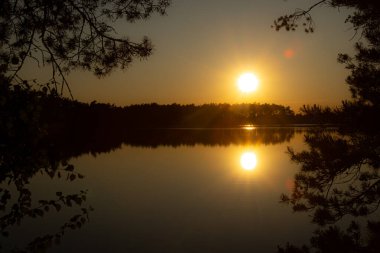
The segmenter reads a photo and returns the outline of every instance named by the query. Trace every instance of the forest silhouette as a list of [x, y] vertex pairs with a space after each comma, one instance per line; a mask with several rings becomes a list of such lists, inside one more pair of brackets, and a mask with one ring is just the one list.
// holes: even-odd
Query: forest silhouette
[[[3, 120], [0, 126], [3, 141], [7, 139], [7, 135], [22, 138], [37, 132], [43, 132], [49, 135], [63, 134], [88, 131], [93, 133], [99, 129], [104, 133], [115, 131], [119, 132], [126, 129], [188, 128], [223, 128], [240, 127], [246, 125], [285, 125], [316, 124], [323, 125], [342, 124], [351, 118], [340, 108], [333, 109], [316, 105], [310, 106], [304, 106], [300, 109], [300, 113], [296, 113], [288, 106], [272, 104], [261, 104], [257, 103], [247, 104], [221, 104], [187, 105], [173, 104], [169, 105], [149, 104], [132, 105], [123, 107], [93, 102], [89, 104], [52, 95], [42, 91], [34, 91], [21, 89], [16, 86], [14, 90], [9, 90], [7, 82], [3, 79], [2, 88], [3, 102], [0, 109]], [[22, 130], [18, 128], [26, 128]]]

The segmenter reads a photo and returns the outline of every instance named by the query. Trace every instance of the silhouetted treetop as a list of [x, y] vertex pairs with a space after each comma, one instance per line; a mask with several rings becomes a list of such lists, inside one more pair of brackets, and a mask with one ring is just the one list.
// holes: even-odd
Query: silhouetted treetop
[[126, 37], [119, 36], [111, 24], [117, 20], [124, 18], [128, 23], [148, 18], [155, 13], [164, 14], [171, 0], [64, 0], [60, 1], [40, 0], [1, 0], [0, 5], [0, 73], [9, 77], [11, 81], [22, 82], [19, 72], [28, 58], [32, 59], [40, 66], [50, 65], [52, 69], [52, 82], [55, 86], [61, 84], [61, 94], [65, 85], [69, 89], [65, 76], [70, 70], [78, 68], [93, 72], [97, 76], [104, 76], [116, 68], [127, 68], [134, 58], [144, 58], [152, 54], [152, 46], [150, 40], [145, 37], [140, 42], [135, 42]]
[[349, 8], [354, 10], [353, 14], [347, 17], [346, 22], [351, 23], [356, 31], [362, 30], [365, 37], [370, 37], [378, 41], [379, 37], [373, 36], [373, 32], [379, 31], [378, 20], [379, 22], [379, 14], [380, 3], [376, 0], [319, 0], [310, 5], [306, 10], [302, 9], [297, 9], [290, 14], [281, 16], [274, 21], [274, 27], [277, 31], [283, 28], [289, 31], [295, 31], [301, 24], [306, 33], [314, 32], [315, 24], [313, 21], [311, 13], [314, 8], [321, 6], [326, 6], [334, 8]]
[[305, 33], [314, 32], [315, 26], [311, 14], [312, 10], [318, 6], [326, 6], [334, 8], [348, 8], [353, 12], [348, 15], [345, 22], [351, 24], [356, 34], [360, 34], [359, 39], [355, 46], [356, 55], [352, 57], [346, 54], [340, 54], [338, 58], [339, 62], [345, 64], [347, 69], [352, 73], [345, 79], [349, 87], [354, 101], [359, 104], [373, 106], [378, 110], [380, 107], [380, 1], [376, 0], [323, 0], [317, 1], [305, 10], [297, 9], [291, 14], [281, 16], [274, 21], [273, 27], [277, 30], [285, 29], [288, 31], [295, 31], [302, 23]]

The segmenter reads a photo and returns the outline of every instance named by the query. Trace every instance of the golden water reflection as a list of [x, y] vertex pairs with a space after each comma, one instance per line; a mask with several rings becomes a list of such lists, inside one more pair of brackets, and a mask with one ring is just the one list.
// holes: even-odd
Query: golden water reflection
[[248, 125], [244, 125], [243, 124], [242, 129], [246, 130], [251, 131], [256, 129], [257, 128], [250, 124], [246, 124]]
[[256, 154], [252, 151], [246, 151], [241, 155], [240, 160], [240, 164], [243, 170], [250, 171], [254, 170], [256, 168], [257, 164], [257, 158]]

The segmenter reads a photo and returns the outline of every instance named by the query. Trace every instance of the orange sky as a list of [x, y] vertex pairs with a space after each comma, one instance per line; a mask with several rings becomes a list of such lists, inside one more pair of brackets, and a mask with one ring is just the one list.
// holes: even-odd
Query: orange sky
[[[68, 78], [75, 99], [87, 102], [95, 101], [121, 105], [156, 102], [161, 103], [239, 103], [246, 102], [275, 103], [289, 105], [297, 109], [303, 104], [338, 105], [342, 99], [350, 98], [347, 85], [344, 80], [348, 73], [342, 65], [338, 64], [336, 59], [339, 52], [351, 52], [355, 40], [349, 41], [354, 33], [344, 21], [347, 14], [345, 10], [338, 10], [325, 7], [314, 11], [313, 16], [316, 26], [316, 32], [312, 35], [301, 32], [276, 32], [270, 27], [276, 17], [290, 12], [297, 7], [306, 8], [313, 1], [293, 0], [258, 0], [254, 1], [242, 0], [174, 0], [165, 17], [155, 16], [149, 20], [133, 24], [116, 23], [119, 34], [128, 36], [133, 40], [139, 40], [145, 35], [150, 37], [155, 47], [154, 54], [145, 61], [136, 60], [129, 69], [122, 71], [115, 71], [109, 77], [98, 79], [89, 73], [79, 72], [72, 72]], [[240, 74], [249, 71], [255, 72], [260, 80], [259, 90], [250, 94], [243, 94], [237, 89], [236, 80]], [[38, 75], [34, 67], [25, 71], [30, 75]]]

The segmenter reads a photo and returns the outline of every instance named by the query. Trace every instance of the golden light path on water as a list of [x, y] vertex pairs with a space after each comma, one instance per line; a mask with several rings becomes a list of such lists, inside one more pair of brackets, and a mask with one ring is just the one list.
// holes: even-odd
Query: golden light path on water
[[245, 125], [242, 125], [242, 129], [246, 130], [247, 131], [251, 131], [256, 129], [257, 128], [253, 125], [249, 124]]

